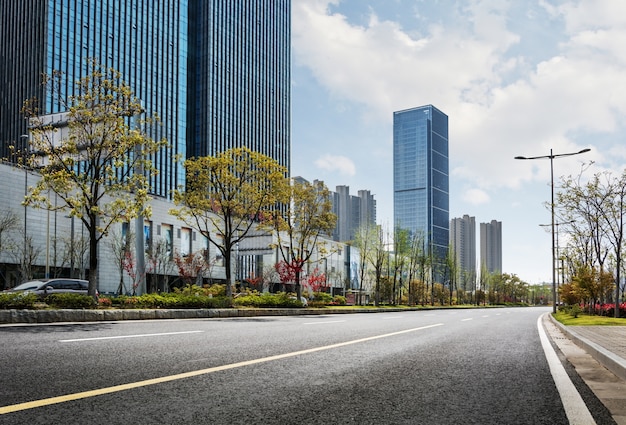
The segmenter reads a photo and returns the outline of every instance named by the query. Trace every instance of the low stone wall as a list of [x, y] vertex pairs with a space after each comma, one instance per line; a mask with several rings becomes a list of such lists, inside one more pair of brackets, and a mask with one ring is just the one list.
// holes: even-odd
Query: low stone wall
[[383, 309], [369, 308], [347, 309], [332, 308], [306, 309], [287, 309], [269, 308], [267, 309], [122, 309], [100, 310], [77, 310], [69, 309], [47, 310], [0, 310], [0, 324], [37, 323], [83, 322], [136, 320], [173, 319], [216, 318], [271, 316], [313, 315], [346, 313], [365, 313], [409, 311], [413, 309], [393, 309], [387, 308]]

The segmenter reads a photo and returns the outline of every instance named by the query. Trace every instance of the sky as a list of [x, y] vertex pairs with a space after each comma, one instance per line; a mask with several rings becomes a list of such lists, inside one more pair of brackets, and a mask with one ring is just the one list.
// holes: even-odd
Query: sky
[[331, 191], [339, 185], [348, 185], [353, 196], [360, 190], [370, 190], [377, 202], [377, 223], [393, 228], [393, 111], [431, 104], [449, 116], [450, 219], [467, 215], [475, 217], [479, 240], [479, 222], [502, 221], [503, 272], [513, 274], [532, 284], [552, 281], [551, 247], [550, 222], [550, 160], [515, 161], [514, 156], [538, 156], [574, 152], [590, 147], [589, 153], [553, 160], [556, 191], [561, 176], [578, 175], [584, 165], [592, 163], [585, 176], [605, 171], [620, 175], [626, 164], [626, 144], [623, 137], [626, 115], [626, 2], [611, 0], [292, 0], [292, 176], [323, 180]]

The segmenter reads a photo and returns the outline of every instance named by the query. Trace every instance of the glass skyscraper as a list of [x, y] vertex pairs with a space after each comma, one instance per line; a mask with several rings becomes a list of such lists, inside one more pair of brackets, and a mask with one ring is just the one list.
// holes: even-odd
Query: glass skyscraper
[[148, 115], [158, 114], [163, 124], [153, 129], [152, 138], [166, 138], [171, 146], [152, 157], [159, 173], [151, 183], [153, 195], [170, 198], [172, 190], [184, 184], [184, 172], [180, 158], [215, 154], [233, 147], [246, 146], [274, 158], [289, 169], [290, 163], [290, 0], [258, 0], [236, 1], [212, 0], [22, 0], [0, 2], [0, 156], [9, 157], [8, 145], [20, 146], [28, 129], [20, 112], [24, 100], [33, 97], [41, 98], [42, 114], [59, 112], [61, 106], [43, 92], [40, 84], [42, 73], [63, 72], [64, 78], [61, 88], [65, 96], [74, 94], [74, 81], [86, 75], [89, 57], [121, 72], [125, 81], [134, 91]]
[[448, 149], [448, 117], [432, 105], [428, 105], [410, 109], [394, 112], [393, 119], [394, 226], [408, 230], [413, 234], [424, 237], [437, 262], [443, 262], [447, 252], [449, 240], [449, 172]]
[[291, 21], [290, 0], [258, 0], [234, 1], [216, 0], [206, 1], [199, 0], [190, 2], [190, 27], [195, 29], [189, 32], [190, 75], [189, 96], [191, 112], [188, 124], [188, 156], [199, 156], [212, 155], [230, 148], [244, 146], [273, 158], [285, 167], [290, 168], [290, 66]]

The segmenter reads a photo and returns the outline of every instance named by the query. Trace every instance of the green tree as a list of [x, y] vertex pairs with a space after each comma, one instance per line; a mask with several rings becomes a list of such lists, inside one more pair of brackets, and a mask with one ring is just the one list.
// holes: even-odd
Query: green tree
[[392, 304], [399, 303], [401, 296], [401, 290], [403, 286], [405, 274], [407, 271], [411, 249], [411, 243], [410, 233], [407, 229], [403, 229], [398, 226], [394, 230], [394, 252], [392, 265], [393, 269], [392, 292]]
[[[596, 173], [587, 183], [582, 183], [582, 174], [575, 179], [570, 177], [562, 180], [563, 191], [559, 193], [557, 198], [563, 215], [568, 219], [574, 220], [578, 219], [587, 226], [587, 234], [592, 247], [591, 252], [595, 253], [593, 260], [599, 264], [599, 274], [605, 273], [605, 261], [610, 254], [614, 264], [615, 280], [614, 295], [615, 307], [614, 316], [619, 318], [620, 285], [623, 266], [624, 237], [625, 227], [624, 217], [626, 210], [626, 170], [620, 176], [615, 177], [609, 172]], [[595, 266], [586, 255], [584, 264], [590, 267]], [[589, 250], [578, 249], [585, 253]]]
[[[123, 80], [121, 73], [111, 68], [104, 68], [95, 61], [89, 61], [89, 75], [76, 82], [76, 95], [65, 97], [60, 87], [61, 73], [56, 72], [44, 78], [45, 88], [67, 115], [67, 134], [58, 131], [46, 117], [40, 115], [36, 99], [25, 101], [24, 111], [31, 124], [31, 148], [38, 156], [29, 158], [28, 166], [39, 168], [41, 178], [25, 197], [25, 204], [40, 208], [65, 210], [81, 221], [89, 236], [89, 294], [94, 296], [98, 287], [98, 244], [108, 232], [113, 224], [131, 219], [142, 213], [149, 216], [149, 177], [157, 173], [149, 157], [168, 145], [165, 141], [155, 141], [147, 135], [148, 126], [155, 123], [156, 118], [137, 121], [138, 126], [132, 129], [130, 125], [131, 118], [140, 115], [143, 111], [140, 101]], [[49, 197], [50, 191], [56, 193], [59, 201], [56, 206], [51, 203]]]
[[244, 147], [230, 149], [217, 155], [189, 159], [184, 162], [187, 175], [187, 188], [174, 191], [174, 202], [179, 208], [170, 209], [170, 214], [175, 216], [200, 233], [219, 250], [223, 257], [227, 282], [226, 295], [231, 297], [233, 284], [232, 267], [233, 251], [237, 244], [251, 236], [256, 225], [279, 214], [280, 209], [279, 200], [287, 194], [288, 182], [286, 176], [287, 170], [274, 159]]
[[359, 290], [357, 304], [362, 305], [362, 296], [365, 280], [368, 273], [368, 266], [369, 262], [367, 258], [371, 258], [373, 247], [375, 244], [377, 233], [377, 226], [370, 223], [364, 223], [356, 230], [355, 234], [354, 245], [358, 248], [360, 253], [359, 260]]
[[317, 251], [320, 258], [328, 253], [322, 237], [331, 233], [335, 226], [337, 217], [332, 211], [332, 205], [329, 191], [322, 181], [312, 183], [302, 180], [294, 180], [287, 191], [287, 196], [282, 199], [285, 206], [282, 210], [278, 210], [272, 217], [271, 224], [277, 238], [277, 247], [282, 259], [294, 274], [296, 294], [299, 300], [302, 294], [302, 289], [300, 279], [305, 265]]
[[383, 274], [383, 270], [388, 254], [388, 250], [386, 249], [385, 232], [382, 227], [378, 226], [376, 230], [375, 238], [373, 240], [372, 249], [368, 258], [368, 260], [373, 267], [375, 278], [375, 305], [379, 307], [381, 300], [381, 288]]
[[456, 285], [458, 281], [459, 270], [460, 268], [454, 247], [452, 244], [449, 244], [446, 256], [444, 263], [445, 265], [444, 272], [444, 276], [448, 283], [449, 299], [449, 304], [452, 305], [452, 299], [456, 288], [457, 290], [457, 304], [458, 302], [458, 289]]

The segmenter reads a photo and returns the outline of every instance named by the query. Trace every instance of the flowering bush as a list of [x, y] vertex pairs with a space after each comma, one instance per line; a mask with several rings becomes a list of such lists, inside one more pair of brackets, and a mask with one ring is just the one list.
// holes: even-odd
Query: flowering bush
[[104, 308], [108, 308], [112, 306], [112, 302], [111, 298], [107, 297], [100, 297], [98, 300], [98, 306]]
[[[597, 315], [604, 316], [613, 316], [615, 311], [615, 303], [606, 303], [602, 304], [598, 303], [593, 307], [593, 313]], [[626, 302], [624, 302], [619, 304], [619, 317], [626, 317]], [[586, 309], [589, 311], [591, 309]]]

